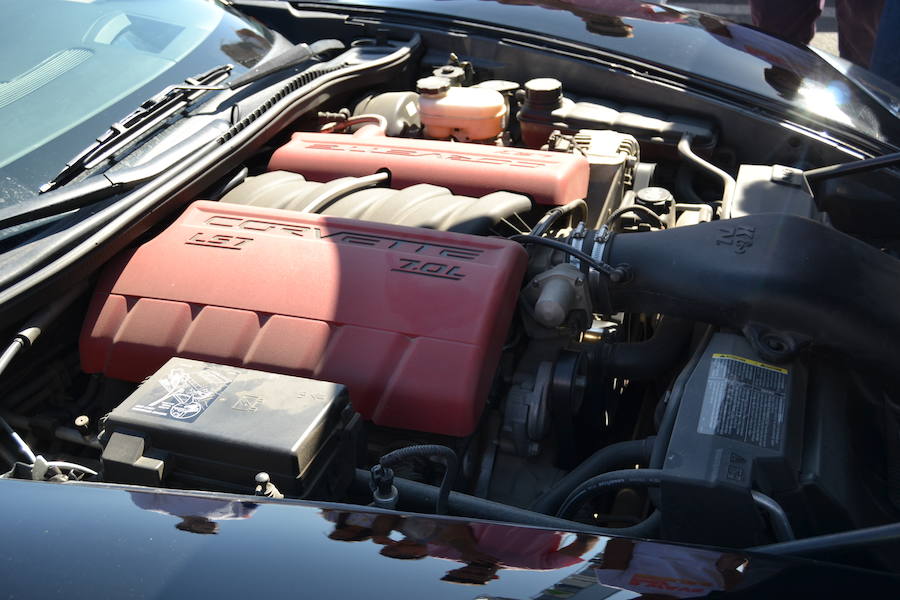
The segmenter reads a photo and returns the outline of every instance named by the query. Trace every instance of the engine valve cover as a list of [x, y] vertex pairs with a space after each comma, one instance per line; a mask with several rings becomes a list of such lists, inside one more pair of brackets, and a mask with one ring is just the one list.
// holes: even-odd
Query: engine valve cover
[[457, 436], [471, 434], [481, 413], [511, 318], [527, 257], [523, 248], [509, 241], [270, 209], [197, 201], [157, 237], [108, 265], [94, 294], [80, 340], [83, 370], [139, 383], [175, 356], [332, 381], [348, 386], [355, 410], [380, 425]]
[[301, 132], [293, 134], [291, 141], [275, 151], [269, 163], [269, 169], [301, 173], [310, 181], [327, 182], [339, 177], [370, 175], [382, 169], [390, 170], [392, 187], [400, 189], [419, 183], [428, 183], [445, 187], [457, 194], [478, 197], [500, 190], [529, 195], [536, 204], [563, 205], [587, 195], [590, 165], [583, 155], [436, 140], [386, 137], [378, 126], [368, 125], [351, 135]]

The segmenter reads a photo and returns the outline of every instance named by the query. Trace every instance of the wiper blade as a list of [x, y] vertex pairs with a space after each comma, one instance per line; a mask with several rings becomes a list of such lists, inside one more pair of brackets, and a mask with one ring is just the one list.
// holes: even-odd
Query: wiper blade
[[197, 76], [186, 79], [183, 84], [169, 86], [143, 103], [134, 111], [112, 126], [93, 143], [68, 162], [62, 170], [49, 182], [40, 188], [40, 193], [45, 193], [66, 184], [79, 174], [100, 164], [120, 150], [127, 144], [157, 127], [208, 91], [234, 90], [332, 51], [344, 50], [345, 46], [343, 42], [333, 39], [325, 39], [309, 44], [296, 44], [292, 48], [257, 66], [224, 85], [217, 85], [228, 77], [233, 68], [231, 64], [219, 66]]
[[216, 67], [204, 73], [185, 79], [184, 84], [169, 86], [143, 103], [135, 110], [119, 121], [115, 123], [93, 143], [68, 162], [62, 170], [49, 182], [40, 188], [40, 193], [45, 193], [66, 184], [79, 174], [98, 165], [121, 149], [127, 144], [157, 127], [190, 104], [199, 97], [209, 91], [227, 89], [216, 85], [228, 77], [234, 66], [229, 64]]
[[87, 178], [62, 190], [56, 191], [48, 195], [35, 198], [33, 203], [28, 203], [24, 206], [17, 206], [0, 209], [0, 231], [22, 224], [57, 215], [70, 211], [112, 194], [117, 186], [102, 175], [96, 175]]
[[222, 118], [209, 123], [192, 134], [189, 143], [179, 144], [162, 152], [151, 160], [142, 164], [89, 176], [77, 182], [43, 195], [33, 197], [13, 206], [0, 207], [0, 231], [44, 218], [56, 216], [78, 209], [115, 194], [124, 192], [156, 176], [173, 165], [181, 162], [188, 155], [204, 144], [214, 142], [229, 126], [229, 122]]

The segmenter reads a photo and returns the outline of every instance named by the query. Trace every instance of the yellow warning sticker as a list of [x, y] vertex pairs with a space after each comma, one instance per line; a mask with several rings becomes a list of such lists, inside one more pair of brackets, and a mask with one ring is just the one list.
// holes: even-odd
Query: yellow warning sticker
[[788, 398], [790, 391], [790, 379], [786, 369], [738, 356], [727, 354], [713, 354], [701, 411], [697, 427], [698, 433], [723, 437], [770, 450], [777, 450], [783, 447], [786, 433]]
[[734, 355], [722, 353], [714, 353], [712, 358], [717, 358], [733, 360], [758, 367], [775, 371], [786, 375], [789, 371], [787, 369], [773, 365]]

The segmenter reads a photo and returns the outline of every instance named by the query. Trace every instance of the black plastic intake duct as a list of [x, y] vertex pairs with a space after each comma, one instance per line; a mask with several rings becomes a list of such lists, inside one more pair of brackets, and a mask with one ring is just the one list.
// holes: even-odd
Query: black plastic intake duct
[[621, 311], [659, 313], [741, 329], [764, 358], [775, 361], [788, 357], [798, 348], [809, 343], [838, 351], [863, 365], [882, 369], [900, 379], [900, 261], [862, 242], [825, 225], [801, 217], [775, 214], [752, 216], [654, 232], [615, 234], [604, 249], [604, 261], [614, 266], [628, 264], [630, 278], [617, 285], [597, 276], [594, 294], [603, 311], [613, 313]]

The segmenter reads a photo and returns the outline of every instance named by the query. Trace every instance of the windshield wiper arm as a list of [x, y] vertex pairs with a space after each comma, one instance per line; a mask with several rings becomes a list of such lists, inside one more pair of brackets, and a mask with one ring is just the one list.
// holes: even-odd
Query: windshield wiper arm
[[159, 126], [208, 91], [233, 90], [307, 61], [327, 52], [344, 49], [345, 45], [338, 40], [326, 39], [310, 44], [297, 44], [293, 47], [225, 84], [219, 85], [233, 71], [233, 64], [221, 65], [199, 75], [185, 79], [184, 84], [171, 85], [141, 104], [137, 109], [113, 125], [93, 143], [68, 162], [54, 178], [39, 189], [40, 193], [45, 193], [66, 184], [79, 174], [97, 166], [123, 148], [127, 144]]
[[219, 119], [208, 124], [192, 134], [190, 142], [177, 145], [162, 152], [154, 158], [142, 164], [89, 176], [77, 182], [46, 194], [33, 197], [13, 206], [0, 208], [0, 231], [29, 222], [62, 214], [86, 206], [109, 196], [126, 191], [158, 175], [175, 164], [179, 163], [189, 154], [204, 144], [212, 142], [230, 126], [227, 120]]
[[62, 170], [49, 182], [40, 188], [40, 193], [45, 193], [66, 184], [79, 174], [98, 165], [114, 154], [128, 143], [154, 129], [208, 91], [225, 89], [215, 85], [228, 77], [233, 68], [231, 64], [216, 67], [204, 73], [185, 79], [184, 84], [170, 86], [146, 101], [120, 121], [116, 122], [93, 143], [68, 162]]

